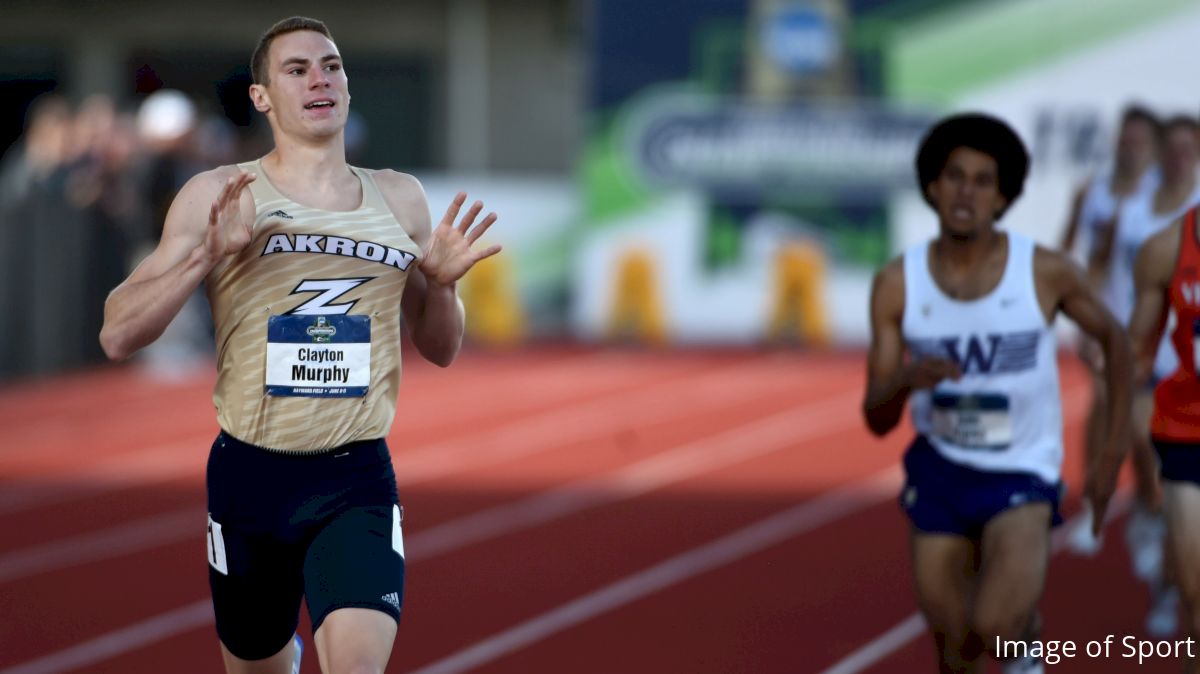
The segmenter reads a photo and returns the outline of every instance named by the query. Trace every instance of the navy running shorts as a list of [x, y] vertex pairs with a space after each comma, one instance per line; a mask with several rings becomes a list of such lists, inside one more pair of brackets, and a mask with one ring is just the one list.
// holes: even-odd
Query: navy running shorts
[[1171, 441], [1152, 438], [1153, 443], [1159, 460], [1161, 477], [1165, 480], [1187, 482], [1200, 485], [1200, 444]]
[[899, 498], [900, 505], [906, 512], [914, 528], [920, 532], [957, 535], [980, 540], [986, 523], [1007, 509], [1033, 502], [1050, 503], [1053, 527], [1062, 524], [1059, 510], [1063, 487], [1062, 482], [1051, 484], [1030, 473], [982, 471], [950, 461], [938, 452], [923, 435], [917, 435], [904, 456], [906, 481]]
[[270, 657], [286, 646], [298, 626], [301, 597], [306, 601], [314, 633], [333, 610], [350, 607], [376, 609], [400, 620], [406, 569], [401, 531], [402, 509], [398, 503], [396, 481], [385, 440], [359, 441], [315, 454], [293, 454], [258, 448], [221, 432], [212, 446], [207, 468], [209, 576], [218, 636], [233, 655], [249, 661]]

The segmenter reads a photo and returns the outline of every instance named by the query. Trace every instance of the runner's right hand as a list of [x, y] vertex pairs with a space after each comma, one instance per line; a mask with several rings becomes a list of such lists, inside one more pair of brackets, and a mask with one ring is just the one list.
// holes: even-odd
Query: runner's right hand
[[932, 388], [938, 383], [945, 379], [958, 380], [962, 375], [960, 367], [954, 361], [945, 358], [927, 357], [914, 361], [908, 365], [907, 380], [911, 388], [915, 390]]
[[256, 175], [241, 170], [238, 175], [228, 179], [215, 199], [210, 210], [204, 243], [205, 251], [213, 265], [226, 256], [238, 253], [248, 246], [252, 237], [253, 221], [247, 222], [240, 209], [240, 199], [243, 189], [256, 179]]

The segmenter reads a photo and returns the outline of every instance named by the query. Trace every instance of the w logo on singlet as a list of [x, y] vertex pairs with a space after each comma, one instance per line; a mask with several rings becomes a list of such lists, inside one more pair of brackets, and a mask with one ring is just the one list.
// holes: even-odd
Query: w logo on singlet
[[1037, 365], [1037, 351], [1040, 331], [1032, 330], [1015, 333], [992, 333], [981, 335], [972, 334], [913, 340], [910, 344], [910, 349], [915, 356], [944, 357], [957, 363], [964, 374], [986, 374], [1013, 373], [1031, 369]]

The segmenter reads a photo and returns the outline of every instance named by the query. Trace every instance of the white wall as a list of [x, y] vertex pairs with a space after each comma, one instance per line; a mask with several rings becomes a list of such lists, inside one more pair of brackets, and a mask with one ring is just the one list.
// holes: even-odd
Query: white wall
[[[1166, 20], [1020, 75], [971, 90], [956, 101], [956, 110], [981, 109], [1010, 121], [1028, 144], [1033, 138], [1035, 121], [1041, 112], [1049, 110], [1060, 117], [1093, 111], [1113, 130], [1126, 103], [1139, 101], [1161, 114], [1200, 114], [1200, 70], [1197, 66], [1197, 38], [1200, 34], [1200, 6]], [[1087, 171], [1063, 161], [1061, 155], [1052, 155], [1051, 161], [1033, 164], [1024, 195], [1003, 219], [1002, 226], [1025, 232], [1043, 244], [1056, 244], [1065, 225], [1073, 192], [1087, 176]], [[915, 192], [896, 196], [893, 202], [894, 246], [897, 251], [936, 232], [936, 220]]]

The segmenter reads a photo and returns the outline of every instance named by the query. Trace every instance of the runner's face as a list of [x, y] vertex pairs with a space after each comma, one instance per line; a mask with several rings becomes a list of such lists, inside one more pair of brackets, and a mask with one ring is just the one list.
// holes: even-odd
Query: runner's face
[[327, 136], [340, 132], [345, 127], [349, 105], [348, 82], [336, 45], [322, 34], [311, 31], [296, 31], [276, 37], [270, 46], [269, 59], [269, 81], [265, 88], [270, 100], [270, 107], [280, 128], [304, 135]]
[[941, 173], [928, 187], [928, 193], [938, 212], [942, 231], [954, 237], [972, 238], [993, 225], [997, 212], [1004, 208], [1008, 201], [1000, 194], [997, 163], [990, 155], [965, 147], [958, 147], [951, 152]]
[[1198, 154], [1196, 131], [1191, 127], [1183, 124], [1174, 126], [1166, 135], [1164, 141], [1162, 160], [1162, 169], [1164, 177], [1168, 182], [1187, 179], [1195, 172]]
[[1122, 170], [1132, 170], [1141, 169], [1153, 162], [1157, 149], [1156, 129], [1145, 119], [1135, 117], [1127, 120], [1122, 127], [1118, 138], [1115, 161]]

